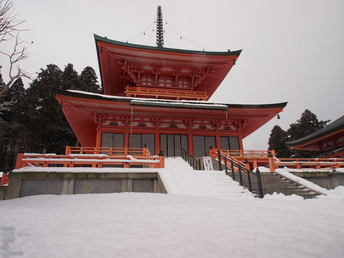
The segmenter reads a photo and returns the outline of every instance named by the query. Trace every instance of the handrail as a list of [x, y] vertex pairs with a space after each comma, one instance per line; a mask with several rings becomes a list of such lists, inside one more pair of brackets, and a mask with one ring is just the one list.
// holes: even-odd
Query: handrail
[[274, 171], [278, 168], [291, 167], [297, 169], [307, 168], [324, 169], [332, 169], [343, 168], [344, 166], [344, 159], [342, 158], [288, 158], [274, 158], [271, 167]]
[[163, 88], [165, 89], [159, 88], [153, 88], [145, 86], [126, 86], [125, 88], [125, 92], [127, 96], [134, 95], [134, 96], [138, 95], [165, 96], [169, 96], [177, 98], [181, 97], [194, 99], [201, 100], [199, 99], [205, 100], [209, 99], [208, 98], [207, 93], [206, 91], [196, 91], [184, 89], [177, 89], [171, 88], [173, 89]]
[[226, 155], [220, 150], [214, 148], [210, 150], [211, 157], [217, 158], [219, 163], [219, 170], [222, 171], [222, 164], [224, 164], [225, 168], [226, 175], [230, 176], [228, 172], [228, 161], [230, 164], [230, 169], [232, 173], [232, 177], [234, 181], [235, 179], [235, 171], [239, 173], [239, 181], [241, 186], [243, 186], [242, 173], [242, 171], [247, 173], [249, 190], [251, 193], [252, 191], [251, 175], [252, 175], [256, 176], [257, 180], [257, 184], [258, 188], [259, 198], [263, 198], [264, 197], [261, 179], [260, 172], [258, 168], [256, 168], [256, 172], [251, 171], [245, 167], [245, 166], [242, 162], [238, 161], [232, 157]]
[[227, 156], [234, 156], [237, 158], [243, 159], [254, 158], [258, 159], [260, 158], [264, 159], [269, 157], [269, 154], [275, 156], [275, 151], [273, 150], [267, 150], [269, 151], [261, 150], [220, 150]]
[[[305, 168], [324, 169], [336, 169], [344, 166], [344, 158], [275, 158], [275, 150], [262, 151], [240, 150], [221, 150], [221, 152], [229, 158], [237, 161], [244, 160], [253, 163], [253, 167], [256, 168], [258, 163], [263, 166], [269, 165], [270, 172], [274, 172], [278, 168], [282, 168], [287, 167], [299, 169]], [[245, 164], [247, 169], [251, 166]]]
[[131, 165], [146, 165], [152, 168], [164, 168], [164, 156], [151, 156], [147, 147], [140, 149], [135, 148], [135, 153], [141, 154], [139, 155], [121, 154], [124, 153], [129, 153], [134, 151], [133, 149], [115, 148], [117, 152], [119, 149], [122, 153], [115, 155], [113, 150], [110, 147], [105, 150], [112, 155], [104, 154], [104, 149], [87, 147], [86, 148], [80, 147], [73, 147], [67, 146], [65, 155], [47, 154], [39, 154], [21, 153], [17, 155], [16, 169], [28, 166], [39, 167], [59, 166], [70, 167], [89, 167], [102, 168], [104, 164], [109, 165], [122, 165], [127, 168]]
[[184, 149], [181, 146], [181, 157], [192, 166], [194, 170], [200, 170], [202, 169], [200, 160], [195, 159], [193, 156]]
[[151, 156], [147, 147], [141, 148], [125, 148], [105, 147], [82, 147], [66, 146], [66, 150], [65, 153], [66, 155], [75, 154], [106, 154], [110, 156], [123, 155], [132, 155], [147, 156]]

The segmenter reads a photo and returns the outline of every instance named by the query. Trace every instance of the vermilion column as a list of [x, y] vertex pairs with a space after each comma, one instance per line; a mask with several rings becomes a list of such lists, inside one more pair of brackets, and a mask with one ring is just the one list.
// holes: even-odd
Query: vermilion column
[[192, 135], [189, 129], [188, 136], [188, 150], [189, 154], [193, 156], [194, 155], [193, 150], [193, 146]]
[[240, 150], [241, 150], [245, 149], [243, 148], [243, 144], [241, 130], [239, 130], [239, 136], [238, 137]]
[[159, 155], [160, 151], [160, 135], [158, 129], [155, 134], [155, 155]]
[[94, 147], [101, 147], [101, 142], [102, 132], [100, 127], [98, 125], [97, 129], [96, 142], [96, 146]]

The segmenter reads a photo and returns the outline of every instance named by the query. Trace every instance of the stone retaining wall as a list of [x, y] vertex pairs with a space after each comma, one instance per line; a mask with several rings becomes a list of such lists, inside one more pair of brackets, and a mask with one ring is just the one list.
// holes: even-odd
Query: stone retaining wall
[[46, 194], [62, 195], [69, 194], [105, 193], [135, 192], [166, 193], [166, 190], [159, 176], [158, 172], [135, 172], [125, 173], [120, 172], [104, 173], [94, 173], [46, 172], [18, 172], [9, 174], [10, 180], [4, 200], [28, 196]]

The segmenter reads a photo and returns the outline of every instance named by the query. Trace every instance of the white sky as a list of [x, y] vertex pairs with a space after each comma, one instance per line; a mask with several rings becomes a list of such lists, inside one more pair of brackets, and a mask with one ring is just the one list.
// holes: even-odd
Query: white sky
[[[274, 125], [279, 125], [285, 130], [301, 116], [305, 109], [309, 109], [318, 116], [318, 120], [336, 119], [343, 115], [344, 105], [343, 97], [344, 89], [344, 50], [344, 1], [300, 0], [282, 1], [278, 0], [270, 1], [242, 0], [238, 1], [174, 0], [157, 1], [125, 0], [110, 1], [100, 0], [63, 0], [57, 1], [35, 0], [13, 0], [19, 19], [27, 19], [23, 27], [31, 30], [19, 34], [23, 40], [34, 43], [28, 46], [29, 58], [21, 63], [21, 68], [36, 77], [36, 72], [52, 63], [63, 69], [66, 64], [72, 63], [79, 74], [85, 66], [92, 66], [99, 76], [98, 65], [93, 33], [116, 40], [125, 41], [134, 38], [133, 43], [155, 45], [155, 34], [150, 35], [153, 27], [148, 28], [155, 21], [157, 5], [161, 5], [164, 19], [168, 24], [164, 24], [166, 33], [165, 40], [165, 47], [220, 51], [244, 49], [234, 67], [210, 100], [216, 102], [261, 104], [289, 101], [281, 116], [281, 120], [274, 119], [244, 140], [244, 149], [267, 149], [269, 136]], [[3, 67], [2, 71], [5, 77], [7, 62], [4, 56], [0, 56], [0, 63]], [[4, 43], [0, 48], [5, 49]]]

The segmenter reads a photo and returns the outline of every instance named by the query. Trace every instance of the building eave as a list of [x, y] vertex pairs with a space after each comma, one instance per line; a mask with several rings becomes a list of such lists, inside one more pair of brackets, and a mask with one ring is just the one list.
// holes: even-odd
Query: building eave
[[98, 35], [94, 34], [96, 45], [98, 45], [97, 42], [100, 41], [115, 45], [129, 47], [133, 48], [150, 50], [166, 52], [181, 53], [187, 54], [208, 55], [215, 55], [226, 56], [235, 55], [239, 56], [242, 51], [243, 50], [229, 51], [231, 50], [225, 51], [206, 51], [190, 50], [180, 49], [161, 47], [150, 46], [146, 45], [142, 45], [125, 42], [118, 41], [110, 39], [106, 37], [102, 37]]
[[[330, 124], [309, 135], [294, 141], [286, 142], [286, 144], [292, 148], [297, 149], [311, 149], [313, 150], [318, 149], [317, 142], [318, 142], [332, 136], [336, 134], [344, 134], [344, 116], [341, 117]], [[307, 146], [311, 146], [314, 145], [313, 147], [305, 147]]]

